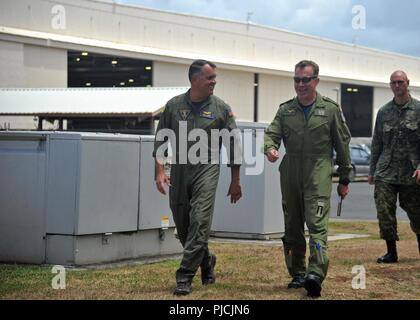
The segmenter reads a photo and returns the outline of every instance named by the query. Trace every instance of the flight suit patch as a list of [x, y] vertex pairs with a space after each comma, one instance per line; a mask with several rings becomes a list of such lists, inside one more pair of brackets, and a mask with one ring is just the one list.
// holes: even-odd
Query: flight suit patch
[[320, 264], [324, 264], [324, 260], [322, 250], [323, 252], [322, 247], [320, 243], [316, 243], [314, 247], [316, 256], [317, 263]]
[[179, 110], [180, 115], [182, 119], [183, 120], [185, 121], [188, 117], [191, 112], [191, 110], [185, 109], [181, 109], [183, 110]]
[[325, 109], [322, 109], [318, 108], [314, 110], [314, 114], [317, 116], [326, 116], [325, 111]]
[[284, 115], [287, 116], [295, 116], [296, 114], [296, 109], [287, 109], [286, 111], [285, 109]]
[[318, 217], [322, 217], [323, 215], [324, 207], [325, 203], [324, 202], [320, 202], [320, 200], [317, 204], [317, 211], [316, 216]]
[[201, 111], [200, 113], [200, 117], [210, 119], [215, 119], [213, 112], [209, 111]]

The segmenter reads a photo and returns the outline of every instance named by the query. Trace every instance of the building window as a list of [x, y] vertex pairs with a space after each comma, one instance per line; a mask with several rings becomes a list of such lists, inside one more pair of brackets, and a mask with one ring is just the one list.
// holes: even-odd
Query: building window
[[86, 51], [68, 51], [68, 87], [145, 87], [152, 86], [152, 70], [153, 66], [152, 61], [113, 56], [98, 54]]
[[341, 104], [344, 115], [346, 119], [346, 122], [350, 130], [352, 137], [372, 137], [372, 124], [373, 102], [373, 87], [348, 84], [341, 84]]

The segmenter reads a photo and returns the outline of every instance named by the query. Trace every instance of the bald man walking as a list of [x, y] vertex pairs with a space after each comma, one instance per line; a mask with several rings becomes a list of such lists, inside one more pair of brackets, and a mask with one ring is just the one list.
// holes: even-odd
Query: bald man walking
[[380, 237], [386, 241], [387, 253], [377, 259], [377, 263], [394, 263], [398, 262], [396, 243], [399, 239], [397, 231], [396, 206], [398, 196], [401, 208], [406, 212], [409, 218], [412, 231], [416, 234], [420, 252], [420, 102], [412, 97], [409, 92], [409, 79], [404, 71], [396, 71], [391, 75], [390, 84], [395, 98], [380, 109], [377, 116], [372, 143], [370, 170], [368, 181], [370, 185], [375, 185], [374, 195], [379, 223]]

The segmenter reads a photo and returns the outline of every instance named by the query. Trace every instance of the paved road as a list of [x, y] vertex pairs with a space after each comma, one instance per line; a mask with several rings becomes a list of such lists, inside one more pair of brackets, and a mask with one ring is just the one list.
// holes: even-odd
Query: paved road
[[[335, 182], [333, 185], [333, 191], [331, 201], [331, 212], [330, 217], [334, 219], [350, 219], [377, 220], [373, 194], [374, 187], [369, 185], [367, 182], [355, 182], [350, 185], [350, 193], [343, 202], [341, 217], [337, 217], [336, 213], [337, 211], [338, 196], [336, 191], [337, 185]], [[407, 214], [402, 209], [398, 207], [397, 212], [397, 220], [408, 220]]]

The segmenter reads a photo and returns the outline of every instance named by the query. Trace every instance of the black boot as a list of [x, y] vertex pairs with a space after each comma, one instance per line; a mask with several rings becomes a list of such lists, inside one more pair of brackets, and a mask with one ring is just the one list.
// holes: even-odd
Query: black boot
[[303, 276], [295, 276], [291, 279], [293, 280], [288, 284], [288, 289], [294, 289], [303, 288], [305, 280]]
[[386, 240], [387, 249], [387, 253], [377, 259], [377, 263], [394, 263], [398, 262], [398, 258], [396, 246], [396, 241], [394, 240]]
[[321, 285], [321, 279], [317, 276], [309, 273], [305, 279], [304, 286], [307, 291], [307, 296], [314, 298], [320, 297], [322, 288]]
[[178, 280], [177, 285], [174, 291], [174, 295], [187, 295], [191, 293], [192, 291], [192, 284], [190, 280], [185, 280], [187, 281], [179, 281]]
[[417, 238], [419, 252], [420, 255], [420, 234], [416, 234]]

